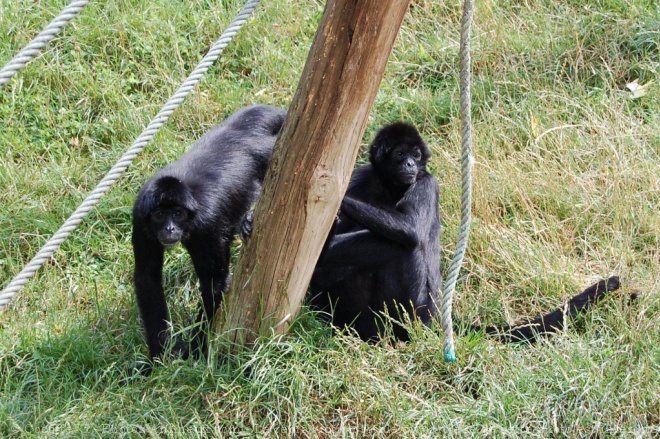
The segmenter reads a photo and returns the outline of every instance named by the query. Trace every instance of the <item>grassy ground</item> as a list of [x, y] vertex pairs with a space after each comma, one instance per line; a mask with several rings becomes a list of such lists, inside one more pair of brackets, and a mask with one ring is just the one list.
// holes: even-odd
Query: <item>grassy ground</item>
[[[293, 94], [324, 4], [320, 1], [266, 0], [198, 87], [93, 212], [0, 315], [0, 437], [490, 437], [651, 438], [660, 436], [660, 299], [660, 38], [660, 9], [653, 0], [535, 1], [479, 1], [474, 33], [475, 224], [454, 308], [462, 321], [492, 324], [510, 322], [545, 311], [599, 278], [617, 273], [627, 281], [621, 294], [615, 294], [564, 332], [531, 348], [504, 346], [475, 333], [457, 337], [458, 363], [443, 363], [440, 330], [420, 331], [406, 346], [367, 345], [347, 336], [334, 337], [307, 312], [300, 319], [294, 335], [279, 343], [267, 343], [233, 358], [167, 362], [150, 377], [119, 386], [120, 371], [145, 352], [131, 286], [130, 210], [135, 194], [147, 176], [182, 153], [202, 132], [241, 106], [257, 102], [287, 106]], [[227, 25], [243, 2], [235, 0], [186, 2], [119, 0], [91, 3], [43, 52], [0, 91], [0, 272], [3, 288], [42, 246], [135, 139]], [[435, 151], [431, 171], [441, 180], [445, 263], [453, 250], [458, 222], [460, 191], [457, 57], [459, 2], [414, 0], [398, 39], [375, 106], [365, 144], [379, 125], [400, 118], [416, 123]], [[65, 0], [0, 1], [0, 66], [4, 64], [65, 6]], [[175, 321], [188, 323], [197, 299], [195, 279], [184, 251], [169, 252], [166, 274]], [[633, 100], [625, 85], [635, 80], [648, 85], [646, 95]], [[633, 306], [624, 297], [636, 290], [644, 294]]]

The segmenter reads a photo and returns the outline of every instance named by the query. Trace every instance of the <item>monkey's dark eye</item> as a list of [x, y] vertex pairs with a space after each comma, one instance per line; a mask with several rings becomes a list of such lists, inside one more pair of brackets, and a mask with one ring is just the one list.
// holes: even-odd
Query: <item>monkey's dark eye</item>
[[165, 213], [161, 210], [156, 210], [152, 212], [151, 217], [152, 220], [157, 222], [161, 222], [164, 221], [165, 217]]
[[173, 219], [178, 220], [179, 220], [185, 217], [185, 213], [182, 209], [178, 209], [174, 211], [172, 215]]
[[400, 150], [395, 153], [396, 158], [401, 159], [405, 158], [406, 155], [404, 151], [402, 150]]

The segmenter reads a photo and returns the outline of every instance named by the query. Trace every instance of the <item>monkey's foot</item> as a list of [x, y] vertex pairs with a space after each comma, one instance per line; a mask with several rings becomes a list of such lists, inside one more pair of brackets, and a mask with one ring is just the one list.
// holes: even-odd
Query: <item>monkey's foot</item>
[[127, 384], [134, 379], [141, 377], [147, 377], [151, 374], [153, 370], [153, 366], [151, 362], [145, 361], [136, 361], [124, 371], [121, 378], [119, 383], [123, 386]]

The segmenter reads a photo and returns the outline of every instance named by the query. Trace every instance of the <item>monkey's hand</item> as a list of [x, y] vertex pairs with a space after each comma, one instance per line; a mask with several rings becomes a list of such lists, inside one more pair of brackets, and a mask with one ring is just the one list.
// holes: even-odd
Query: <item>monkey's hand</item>
[[239, 229], [239, 236], [241, 240], [246, 244], [249, 237], [250, 237], [253, 231], [252, 223], [253, 221], [253, 211], [251, 210], [246, 214], [241, 222]]

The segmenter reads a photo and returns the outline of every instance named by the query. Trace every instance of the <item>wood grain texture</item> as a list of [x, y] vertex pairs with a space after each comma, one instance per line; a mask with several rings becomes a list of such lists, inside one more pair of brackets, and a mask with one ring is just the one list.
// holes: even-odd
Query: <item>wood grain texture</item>
[[215, 327], [218, 333], [240, 344], [251, 343], [258, 335], [285, 334], [298, 312], [323, 244], [332, 224], [351, 175], [370, 111], [374, 101], [396, 37], [410, 0], [330, 0], [327, 4], [281, 134], [276, 146], [264, 184], [264, 189], [256, 207], [253, 235], [238, 260], [230, 290], [218, 315]]

